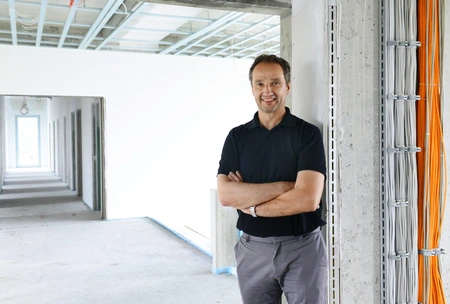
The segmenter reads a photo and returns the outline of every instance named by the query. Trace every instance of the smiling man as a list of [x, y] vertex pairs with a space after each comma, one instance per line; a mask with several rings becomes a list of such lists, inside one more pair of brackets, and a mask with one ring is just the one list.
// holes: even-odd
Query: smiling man
[[274, 55], [262, 55], [256, 58], [249, 71], [249, 76], [252, 90], [258, 109], [252, 120], [231, 130], [225, 141], [220, 161], [217, 179], [219, 199], [223, 205], [236, 208], [239, 215], [237, 226], [243, 233], [235, 248], [237, 263], [237, 272], [240, 290], [244, 304], [281, 304], [281, 296], [284, 291], [289, 304], [325, 304], [327, 288], [327, 261], [325, 244], [320, 229], [325, 223], [321, 218], [321, 199], [326, 172], [324, 151], [321, 133], [317, 127], [291, 114], [285, 103], [290, 90], [290, 67], [287, 61]]

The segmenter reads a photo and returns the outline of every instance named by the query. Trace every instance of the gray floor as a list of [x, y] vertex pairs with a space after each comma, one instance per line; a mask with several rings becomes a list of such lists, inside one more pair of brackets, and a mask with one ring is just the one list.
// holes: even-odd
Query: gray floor
[[232, 276], [211, 274], [212, 259], [148, 219], [140, 219], [109, 221], [100, 220], [100, 213], [89, 210], [77, 196], [49, 172], [36, 172], [32, 173], [16, 172], [8, 174], [3, 192], [0, 196], [0, 303], [16, 304], [21, 303], [68, 303], [84, 304], [95, 303], [168, 303], [203, 303], [207, 304], [220, 303], [234, 304], [241, 303], [236, 278]]

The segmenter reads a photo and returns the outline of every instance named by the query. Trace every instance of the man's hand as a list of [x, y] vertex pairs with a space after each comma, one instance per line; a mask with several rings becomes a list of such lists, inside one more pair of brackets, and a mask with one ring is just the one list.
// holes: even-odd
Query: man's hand
[[239, 171], [236, 171], [236, 173], [232, 172], [229, 173], [228, 176], [229, 179], [236, 182], [243, 182], [243, 179]]

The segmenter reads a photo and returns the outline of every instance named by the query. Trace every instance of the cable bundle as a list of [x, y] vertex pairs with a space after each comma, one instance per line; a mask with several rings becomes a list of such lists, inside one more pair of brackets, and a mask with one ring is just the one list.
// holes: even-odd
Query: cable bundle
[[419, 301], [425, 304], [446, 304], [440, 268], [440, 241], [445, 205], [445, 200], [447, 179], [445, 155], [441, 117], [442, 108], [440, 87], [441, 83], [441, 41], [440, 36], [441, 28], [440, 23], [443, 0], [418, 0], [418, 37], [423, 44], [419, 51], [419, 83], [418, 94], [422, 97], [417, 106], [417, 143], [423, 147], [423, 152], [417, 155], [419, 185], [418, 208], [418, 216], [419, 236], [418, 241], [419, 253]]
[[385, 191], [386, 195], [386, 242], [388, 257], [386, 261], [386, 303], [390, 304], [399, 303], [413, 303], [417, 301], [418, 275], [417, 250], [417, 167], [415, 154], [418, 150], [416, 144], [416, 54], [418, 44], [416, 40], [416, 4], [414, 0], [388, 0], [386, 7], [387, 18], [386, 23], [386, 38], [388, 42], [386, 61], [386, 87], [387, 97], [385, 110], [386, 135], [385, 139], [387, 148], [386, 161]]

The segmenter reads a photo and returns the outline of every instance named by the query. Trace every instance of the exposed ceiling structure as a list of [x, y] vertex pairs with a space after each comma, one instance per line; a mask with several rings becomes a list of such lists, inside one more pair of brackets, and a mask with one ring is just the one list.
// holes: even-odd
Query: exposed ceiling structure
[[222, 8], [204, 8], [174, 5], [177, 1], [135, 2], [126, 0], [0, 0], [0, 44], [56, 48], [89, 49], [87, 50], [142, 52], [157, 54], [215, 57], [253, 58], [262, 53], [280, 54], [280, 20], [279, 11], [274, 10], [275, 15], [257, 13], [250, 11], [225, 10]]

